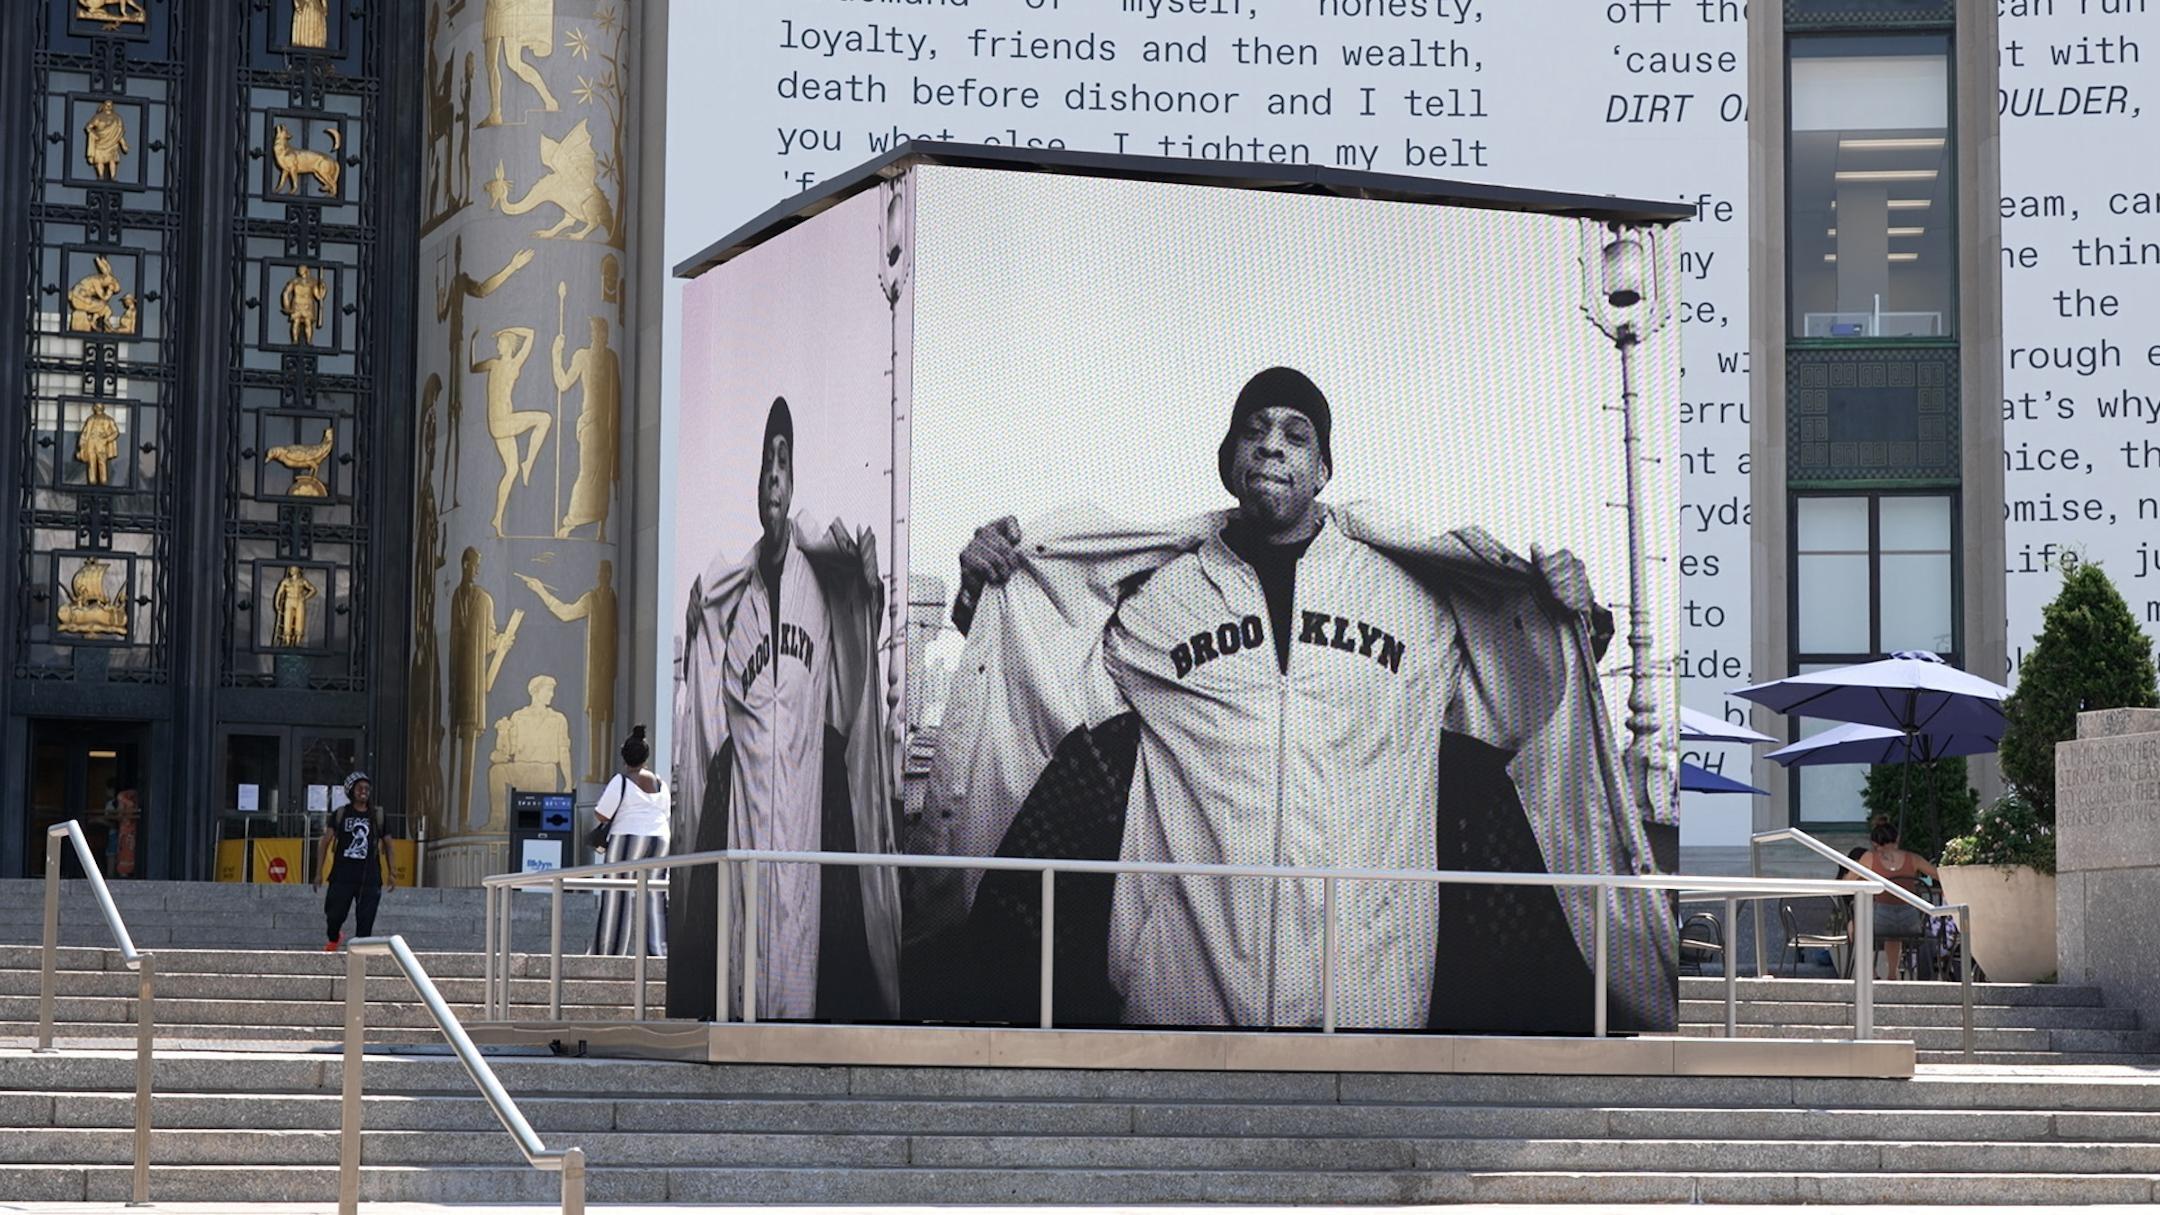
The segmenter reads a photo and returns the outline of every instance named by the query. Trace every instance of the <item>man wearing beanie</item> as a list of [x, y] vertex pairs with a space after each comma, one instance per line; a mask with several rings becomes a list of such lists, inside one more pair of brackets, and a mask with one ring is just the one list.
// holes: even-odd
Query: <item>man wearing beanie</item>
[[[792, 517], [796, 452], [793, 413], [785, 398], [773, 399], [764, 428], [756, 500], [762, 535], [748, 555], [718, 558], [691, 589], [677, 708], [680, 763], [675, 838], [699, 850], [894, 851], [876, 656], [883, 599], [873, 534], [850, 535], [838, 522], [823, 534]], [[898, 878], [890, 871], [780, 864], [760, 874], [758, 1015], [770, 1019], [864, 1019], [892, 1016], [897, 1005]], [[685, 898], [669, 900], [671, 955], [670, 1017], [714, 1018], [715, 871], [703, 867], [685, 872]], [[738, 939], [729, 950], [736, 972], [729, 989], [738, 992], [744, 944]], [[738, 886], [730, 920], [739, 936], [746, 912]]]
[[[1424, 538], [1318, 498], [1334, 472], [1335, 409], [1306, 374], [1280, 366], [1253, 375], [1236, 397], [1215, 468], [1236, 509], [1154, 532], [1069, 512], [1023, 529], [1010, 518], [983, 527], [961, 556], [963, 583], [954, 621], [970, 634], [946, 708], [910, 851], [1268, 866], [1637, 870], [1648, 863], [1647, 843], [1619, 795], [1618, 758], [1598, 690], [1595, 656], [1611, 622], [1594, 604], [1581, 563], [1565, 551], [1521, 560], [1475, 529]], [[1321, 883], [1124, 874], [1060, 882], [1056, 997], [1059, 1022], [1256, 1027], [1321, 1024], [1324, 905]], [[1363, 1028], [1569, 1028], [1589, 1020], [1591, 906], [1566, 894], [1464, 905], [1426, 884], [1342, 882], [1335, 893], [1339, 983], [1338, 1025]], [[987, 1019], [1033, 1016], [1035, 874], [924, 875], [909, 913], [910, 960], [964, 957], [986, 994], [926, 1011]], [[1551, 972], [1562, 992], [1516, 989], [1561, 1011], [1455, 1000], [1463, 958], [1448, 942], [1482, 929], [1442, 918], [1470, 906], [1509, 914], [1527, 966]], [[1652, 900], [1622, 909], [1615, 965], [1657, 971], [1669, 932]], [[1656, 1024], [1671, 1001], [1651, 983], [1615, 980], [1615, 1024]]]

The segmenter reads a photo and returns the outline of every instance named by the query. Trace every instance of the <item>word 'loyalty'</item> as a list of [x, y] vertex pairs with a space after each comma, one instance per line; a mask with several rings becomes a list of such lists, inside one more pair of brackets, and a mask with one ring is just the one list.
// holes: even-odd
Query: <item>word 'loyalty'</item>
[[[806, 667], [812, 664], [815, 644], [807, 631], [799, 626], [782, 622], [779, 633], [781, 655], [799, 659]], [[772, 659], [772, 639], [769, 635], [760, 641], [744, 666], [743, 687], [746, 693]]]
[[[1303, 611], [1298, 642], [1368, 657], [1392, 673], [1398, 673], [1406, 647], [1391, 634], [1377, 626], [1319, 612]], [[1258, 615], [1247, 615], [1239, 621], [1223, 623], [1211, 632], [1199, 632], [1171, 649], [1171, 659], [1178, 678], [1182, 679], [1210, 661], [1265, 646], [1266, 628]]]
[[872, 20], [859, 29], [838, 29], [799, 25], [793, 19], [783, 18], [783, 49], [802, 49], [831, 59], [839, 53], [883, 53], [905, 56], [909, 62], [920, 62], [924, 56], [928, 35], [911, 33]]

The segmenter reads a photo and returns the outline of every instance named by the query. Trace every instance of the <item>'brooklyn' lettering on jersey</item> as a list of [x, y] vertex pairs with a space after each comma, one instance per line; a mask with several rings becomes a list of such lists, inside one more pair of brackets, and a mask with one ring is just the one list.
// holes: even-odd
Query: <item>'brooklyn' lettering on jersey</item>
[[[780, 652], [782, 656], [798, 658], [805, 666], [812, 666], [816, 644], [807, 631], [797, 625], [782, 623], [780, 627]], [[765, 669], [772, 657], [772, 638], [768, 636], [760, 640], [745, 666], [743, 676], [743, 686], [747, 689]]]
[[[1297, 641], [1369, 657], [1392, 673], [1399, 673], [1405, 646], [1382, 627], [1320, 612], [1301, 611], [1302, 625]], [[1247, 615], [1241, 621], [1225, 622], [1211, 632], [1200, 632], [1172, 648], [1170, 657], [1180, 680], [1210, 661], [1262, 646], [1266, 642], [1265, 627], [1258, 615]]]

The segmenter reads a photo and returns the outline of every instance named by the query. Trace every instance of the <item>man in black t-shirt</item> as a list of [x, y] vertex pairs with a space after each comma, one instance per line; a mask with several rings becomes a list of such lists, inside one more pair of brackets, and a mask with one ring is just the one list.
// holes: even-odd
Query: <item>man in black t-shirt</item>
[[382, 893], [395, 889], [394, 875], [390, 867], [382, 811], [372, 800], [372, 784], [364, 772], [354, 771], [345, 780], [346, 805], [333, 814], [317, 866], [316, 890], [321, 890], [323, 872], [328, 871], [330, 888], [324, 902], [328, 937], [323, 952], [335, 952], [342, 943], [344, 922], [357, 903], [357, 928], [359, 937], [373, 936], [375, 914]]

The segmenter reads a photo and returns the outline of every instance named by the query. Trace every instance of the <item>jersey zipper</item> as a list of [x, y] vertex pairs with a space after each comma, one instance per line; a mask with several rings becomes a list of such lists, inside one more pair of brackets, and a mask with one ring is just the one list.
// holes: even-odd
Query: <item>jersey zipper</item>
[[[1286, 755], [1288, 681], [1287, 670], [1282, 670], [1278, 679], [1277, 732], [1275, 762], [1275, 826], [1273, 852], [1273, 864], [1281, 866], [1284, 862]], [[1276, 1001], [1280, 935], [1279, 922], [1282, 880], [1271, 880], [1267, 980], [1267, 1028], [1275, 1027], [1277, 1019]]]

